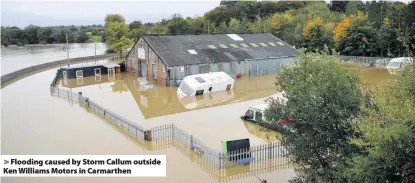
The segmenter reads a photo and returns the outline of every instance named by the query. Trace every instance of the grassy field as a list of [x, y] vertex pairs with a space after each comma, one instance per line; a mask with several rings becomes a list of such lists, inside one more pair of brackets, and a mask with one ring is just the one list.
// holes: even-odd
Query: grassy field
[[88, 38], [89, 36], [89, 41], [87, 42], [96, 42], [94, 41], [98, 42], [102, 42], [102, 36], [93, 36], [92, 37], [91, 32], [87, 32]]

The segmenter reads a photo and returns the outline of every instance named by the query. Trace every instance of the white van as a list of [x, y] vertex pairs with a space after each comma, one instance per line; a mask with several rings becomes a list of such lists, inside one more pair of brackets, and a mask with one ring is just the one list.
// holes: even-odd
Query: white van
[[389, 73], [394, 75], [399, 73], [403, 71], [405, 65], [413, 64], [413, 59], [410, 57], [398, 57], [400, 58], [395, 58], [391, 59], [387, 66], [386, 67]]
[[186, 96], [194, 96], [208, 94], [215, 92], [222, 91], [230, 90], [233, 88], [234, 82], [235, 80], [228, 75], [224, 72], [212, 72], [210, 73], [200, 74], [187, 76], [184, 78], [179, 87], [177, 90], [177, 94], [180, 98]]

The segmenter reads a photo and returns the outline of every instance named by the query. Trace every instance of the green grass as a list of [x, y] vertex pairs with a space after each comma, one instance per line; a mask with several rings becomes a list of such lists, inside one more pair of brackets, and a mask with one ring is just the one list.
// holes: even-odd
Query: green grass
[[87, 42], [96, 42], [94, 41], [98, 42], [101, 42], [102, 40], [102, 36], [92, 36], [91, 32], [87, 32], [88, 38], [89, 36], [89, 41]]

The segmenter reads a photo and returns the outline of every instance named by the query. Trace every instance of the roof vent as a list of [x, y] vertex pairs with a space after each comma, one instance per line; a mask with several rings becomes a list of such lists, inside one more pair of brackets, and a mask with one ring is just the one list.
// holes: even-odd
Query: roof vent
[[208, 47], [212, 49], [216, 49], [217, 48], [213, 45], [208, 45]]

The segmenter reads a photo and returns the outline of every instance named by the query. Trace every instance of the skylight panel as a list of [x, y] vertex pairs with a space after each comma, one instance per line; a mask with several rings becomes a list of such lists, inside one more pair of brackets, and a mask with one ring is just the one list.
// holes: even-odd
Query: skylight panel
[[269, 46], [264, 43], [258, 43], [261, 45], [265, 47], [267, 46]]
[[283, 46], [285, 44], [281, 42], [276, 42], [280, 45]]
[[268, 44], [272, 46], [276, 46], [277, 45], [272, 42], [268, 42]]
[[194, 50], [189, 50], [187, 51], [191, 54], [199, 54]]
[[226, 45], [222, 44], [218, 45], [223, 48], [228, 48]]
[[237, 48], [239, 47], [235, 44], [230, 44], [232, 47]]
[[254, 43], [249, 43], [254, 47], [258, 47], [258, 45]]
[[236, 34], [227, 34], [227, 36], [236, 41], [243, 41], [243, 39]]
[[249, 46], [245, 44], [241, 44], [241, 46], [246, 48], [249, 47]]
[[208, 47], [212, 49], [216, 49], [217, 48], [213, 45], [208, 45]]

